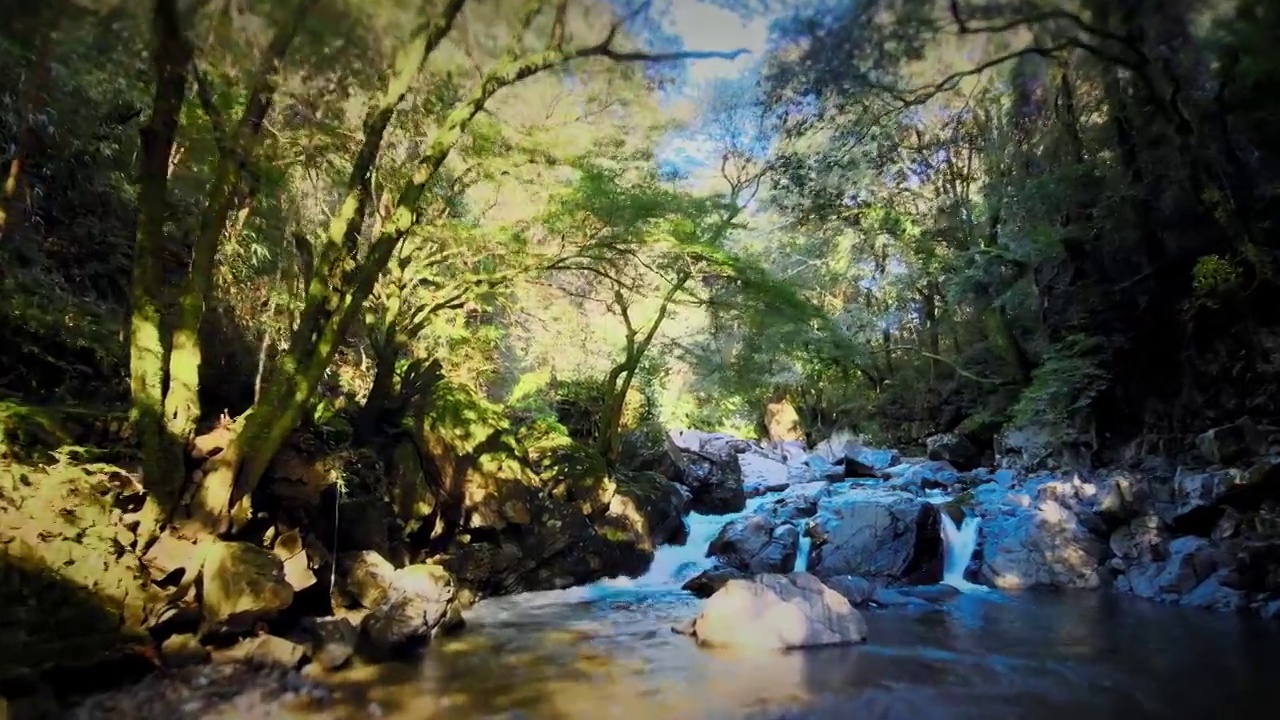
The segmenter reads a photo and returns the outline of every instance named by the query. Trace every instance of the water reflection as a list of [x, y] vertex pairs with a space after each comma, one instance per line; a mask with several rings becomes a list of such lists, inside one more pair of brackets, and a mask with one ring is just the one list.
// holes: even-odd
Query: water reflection
[[534, 596], [482, 603], [465, 634], [434, 646], [423, 666], [363, 678], [350, 673], [345, 682], [364, 687], [391, 718], [522, 718], [533, 720], [809, 718], [994, 719], [1168, 718], [1269, 717], [1280, 698], [1280, 641], [1274, 629], [1223, 616], [1156, 606], [1101, 594], [959, 595], [934, 611], [867, 611], [871, 642], [860, 647], [749, 655], [701, 649], [669, 627], [696, 614], [698, 602], [680, 593], [637, 593], [584, 602], [554, 602]]

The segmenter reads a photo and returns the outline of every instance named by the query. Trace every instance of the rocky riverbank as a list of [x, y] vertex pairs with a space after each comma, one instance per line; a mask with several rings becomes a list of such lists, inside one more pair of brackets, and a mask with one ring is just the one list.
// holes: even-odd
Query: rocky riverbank
[[[0, 470], [0, 607], [0, 697], [35, 702], [53, 687], [61, 698], [95, 691], [99, 685], [71, 681], [75, 677], [100, 677], [106, 686], [131, 681], [155, 669], [169, 670], [203, 663], [213, 656], [289, 672], [312, 668], [324, 671], [412, 656], [439, 635], [461, 629], [465, 608], [482, 597], [581, 585], [600, 578], [642, 574], [659, 544], [683, 541], [686, 513], [740, 511], [746, 500], [735, 440], [685, 453], [670, 443], [642, 449], [629, 471], [607, 472], [598, 454], [553, 429], [512, 425], [474, 397], [464, 412], [427, 419], [418, 431], [393, 434], [374, 447], [354, 449], [301, 436], [276, 458], [253, 501], [258, 515], [232, 534], [215, 537], [192, 532], [180, 516], [151, 544], [135, 534], [146, 496], [145, 479], [126, 465], [92, 463], [65, 456], [5, 461]], [[190, 493], [231, 438], [235, 426], [224, 423], [198, 438], [193, 450]]]
[[707, 550], [720, 564], [689, 583], [688, 589], [706, 596], [727, 580], [762, 573], [786, 573], [796, 566], [802, 535], [813, 541], [800, 566], [835, 586], [860, 588], [851, 594], [856, 601], [870, 601], [877, 590], [911, 589], [941, 581], [944, 549], [941, 513], [949, 513], [954, 523], [978, 522], [978, 542], [965, 579], [999, 589], [1062, 588], [1118, 591], [1155, 601], [1280, 618], [1280, 434], [1245, 421], [1208, 431], [1196, 440], [1196, 451], [1177, 457], [1134, 457], [1123, 465], [1088, 471], [1051, 468], [1047, 457], [1026, 465], [1027, 452], [1006, 436], [992, 465], [984, 468], [974, 448], [956, 435], [930, 438], [928, 457], [904, 457], [896, 451], [866, 447], [849, 437], [831, 438], [806, 455], [793, 446], [784, 453], [753, 447], [748, 486], [764, 484], [781, 493], [754, 513], [728, 522]]
[[[256, 696], [282, 702], [335, 703], [318, 678], [343, 668], [405, 657], [440, 635], [463, 630], [466, 608], [479, 597], [584, 584], [599, 578], [643, 574], [659, 544], [686, 542], [685, 514], [735, 514], [705, 550], [718, 564], [685, 584], [688, 591], [707, 598], [729, 587], [729, 596], [708, 605], [702, 635], [731, 635], [733, 613], [769, 614], [770, 603], [792, 606], [819, 625], [774, 629], [780, 646], [811, 633], [845, 640], [865, 636], [865, 626], [842, 607], [923, 607], [956, 593], [943, 580], [947, 527], [979, 522], [976, 549], [964, 573], [967, 580], [1007, 591], [1039, 587], [1105, 590], [1208, 609], [1280, 616], [1280, 533], [1275, 519], [1280, 457], [1274, 432], [1245, 421], [1205, 433], [1192, 453], [1176, 458], [1136, 457], [1123, 465], [1085, 472], [1052, 467], [1003, 439], [996, 457], [983, 459], [963, 438], [931, 437], [926, 456], [911, 457], [839, 434], [808, 450], [799, 443], [763, 444], [719, 434], [677, 432], [639, 457], [632, 471], [607, 475], [572, 445], [525, 450], [515, 475], [479, 472], [484, 452], [455, 457], [428, 470], [420, 453], [398, 444], [363, 491], [341, 495], [324, 487], [326, 461], [307, 460], [297, 449], [278, 460], [264, 490], [280, 501], [262, 535], [206, 543], [195, 584], [181, 581], [197, 544], [171, 532], [140, 555], [130, 525], [144, 492], [129, 473], [62, 464], [16, 473], [5, 488], [6, 599], [14, 598], [5, 628], [6, 693], [37, 697], [57, 673], [132, 657], [135, 666], [163, 668], [148, 684], [93, 699], [82, 717], [110, 717], [133, 698], [172, 696], [186, 682], [221, 698], [227, 683], [261, 682]], [[441, 466], [466, 479], [459, 515], [448, 521], [449, 496], [439, 495]], [[340, 530], [318, 519], [336, 504]], [[212, 456], [219, 444], [206, 436], [198, 448]], [[70, 640], [78, 662], [67, 663]]]

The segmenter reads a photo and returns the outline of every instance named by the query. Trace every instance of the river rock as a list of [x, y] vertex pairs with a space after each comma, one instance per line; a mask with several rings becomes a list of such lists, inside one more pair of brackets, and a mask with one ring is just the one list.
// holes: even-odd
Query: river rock
[[1089, 529], [1092, 523], [1084, 521], [1071, 508], [1080, 501], [1073, 493], [1081, 486], [1050, 481], [1047, 476], [1014, 491], [996, 490], [997, 503], [990, 503], [991, 495], [983, 495], [989, 500], [974, 507], [983, 521], [980, 546], [982, 553], [981, 573], [984, 580], [1000, 589], [1018, 589], [1036, 586], [1094, 589], [1101, 585], [1100, 564], [1108, 554], [1108, 546]]
[[865, 642], [867, 634], [866, 622], [844, 597], [808, 573], [792, 573], [788, 575], [768, 574], [745, 580], [732, 580], [708, 599], [694, 623], [693, 632], [700, 644], [754, 650], [784, 649]]
[[902, 459], [900, 453], [894, 450], [871, 448], [865, 446], [854, 436], [846, 431], [834, 434], [813, 448], [812, 454], [822, 458], [834, 465], [845, 468], [848, 477], [879, 477], [882, 472], [900, 463]]
[[374, 658], [387, 658], [411, 646], [428, 642], [435, 628], [444, 621], [450, 604], [456, 598], [456, 585], [453, 577], [442, 567], [430, 564], [415, 564], [396, 571], [384, 597], [362, 621], [360, 629], [361, 640]]
[[292, 603], [295, 591], [285, 577], [283, 563], [272, 552], [245, 542], [214, 542], [207, 550], [203, 570], [202, 606], [207, 630], [217, 632], [242, 632], [251, 629], [256, 623], [273, 617]]
[[935, 461], [944, 461], [962, 471], [969, 471], [977, 468], [981, 461], [981, 451], [963, 435], [955, 432], [935, 434], [925, 439], [928, 459]]
[[937, 508], [907, 493], [865, 488], [851, 488], [841, 493], [822, 497], [818, 502], [818, 511], [811, 523], [809, 533], [815, 540], [810, 568], [819, 577], [850, 575], [899, 579], [924, 573], [927, 577], [916, 580], [922, 582], [936, 582], [941, 576], [942, 546]]
[[875, 584], [865, 578], [854, 575], [838, 575], [821, 579], [826, 585], [840, 594], [854, 606], [862, 606], [872, 598], [877, 588]]
[[300, 644], [272, 635], [265, 634], [246, 640], [242, 643], [245, 659], [252, 664], [260, 666], [277, 666], [289, 669], [295, 669], [301, 666], [308, 655], [307, 648]]
[[820, 481], [829, 482], [837, 482], [846, 478], [844, 464], [835, 464], [821, 455], [814, 455], [807, 456], [805, 464], [816, 479]]
[[903, 593], [898, 589], [878, 588], [869, 601], [874, 604], [881, 607], [913, 610], [919, 610], [931, 608], [932, 604], [924, 599]]
[[360, 632], [346, 617], [326, 617], [309, 619], [303, 623], [303, 632], [310, 645], [309, 653], [315, 663], [326, 670], [336, 670], [347, 664], [355, 653]]
[[1173, 482], [1173, 496], [1170, 502], [1156, 502], [1162, 516], [1172, 527], [1189, 532], [1208, 531], [1220, 516], [1224, 506], [1232, 504], [1256, 504], [1257, 497], [1280, 487], [1280, 456], [1270, 456], [1259, 460], [1246, 468], [1214, 468], [1205, 470], [1183, 467], [1179, 468]]
[[943, 602], [954, 598], [960, 594], [960, 590], [950, 585], [944, 584], [935, 584], [933, 585], [909, 586], [894, 588], [895, 592], [901, 595], [918, 599], [932, 603]]
[[832, 486], [825, 482], [815, 481], [803, 483], [793, 484], [777, 497], [762, 504], [758, 510], [758, 514], [766, 514], [779, 522], [793, 522], [812, 517], [817, 513], [818, 499], [832, 491]]
[[209, 650], [203, 646], [194, 634], [177, 634], [168, 638], [161, 644], [160, 655], [166, 667], [173, 669], [202, 664], [208, 660], [210, 656]]
[[741, 512], [745, 507], [746, 498], [740, 461], [734, 446], [727, 442], [709, 442], [700, 450], [689, 450], [683, 453], [683, 470], [679, 482], [691, 491], [690, 511], [713, 515]]
[[775, 460], [757, 452], [749, 452], [739, 456], [739, 462], [743, 479], [744, 491], [747, 497], [754, 497], [786, 489], [791, 483], [789, 468], [785, 463]]
[[794, 567], [799, 543], [799, 532], [793, 524], [780, 522], [770, 516], [757, 514], [735, 519], [726, 524], [712, 541], [707, 552], [707, 557], [714, 557], [726, 566], [749, 573], [767, 573], [788, 572]]
[[340, 554], [338, 561], [338, 587], [350, 600], [359, 605], [371, 609], [379, 604], [386, 595], [394, 579], [395, 567], [379, 553], [371, 550]]
[[641, 528], [647, 535], [653, 547], [665, 544], [682, 544], [686, 536], [684, 519], [691, 497], [687, 489], [653, 472], [643, 473], [626, 473], [618, 472], [613, 481], [615, 485], [609, 504], [607, 514], [615, 518], [627, 518], [631, 525]]
[[959, 484], [961, 480], [961, 476], [958, 470], [946, 461], [931, 460], [918, 464], [911, 465], [895, 476], [889, 481], [888, 486], [895, 489], [913, 492], [935, 489], [950, 489]]
[[1017, 426], [1006, 426], [997, 433], [994, 439], [994, 446], [997, 467], [1030, 471], [1055, 469], [1057, 465], [1055, 454], [1059, 446], [1054, 437], [1060, 433], [1048, 428], [1029, 424]]
[[751, 576], [744, 571], [725, 566], [717, 566], [702, 572], [684, 583], [682, 589], [699, 598], [706, 598], [711, 596], [731, 580], [747, 579]]
[[1250, 418], [1244, 418], [1229, 425], [1214, 428], [1198, 436], [1196, 446], [1202, 456], [1210, 462], [1216, 464], [1229, 464], [1252, 458], [1262, 452], [1264, 443], [1263, 435], [1255, 423]]

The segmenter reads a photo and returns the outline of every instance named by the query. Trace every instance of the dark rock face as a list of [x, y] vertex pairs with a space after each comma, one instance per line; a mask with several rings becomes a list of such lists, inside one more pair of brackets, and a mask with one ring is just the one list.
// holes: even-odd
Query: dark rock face
[[818, 511], [811, 523], [809, 533], [814, 538], [811, 571], [819, 577], [850, 575], [908, 580], [917, 583], [937, 582], [941, 575], [942, 550], [937, 507], [907, 492], [853, 488], [845, 492], [822, 497], [818, 502]]
[[680, 483], [691, 491], [690, 511], [704, 514], [727, 514], [739, 512], [746, 507], [746, 496], [738, 454], [727, 444], [714, 444], [699, 451], [684, 452], [685, 466]]
[[982, 459], [981, 451], [965, 437], [959, 433], [951, 432], [931, 436], [925, 439], [928, 459], [936, 461], [944, 461], [962, 471], [969, 471], [978, 467]]
[[973, 490], [973, 507], [982, 518], [982, 577], [998, 587], [1048, 586], [1092, 588], [1112, 585], [1118, 591], [1161, 602], [1222, 611], [1250, 610], [1264, 614], [1274, 598], [1280, 595], [1280, 457], [1257, 454], [1268, 447], [1262, 432], [1247, 419], [1208, 431], [1197, 438], [1195, 455], [1177, 459], [1132, 456], [1124, 466], [1083, 473], [1041, 473], [986, 483]]
[[699, 598], [706, 598], [711, 596], [731, 580], [744, 579], [750, 578], [750, 574], [734, 568], [721, 566], [712, 568], [703, 572], [686, 582], [681, 588]]
[[752, 574], [788, 572], [794, 567], [799, 541], [799, 532], [794, 524], [781, 522], [768, 516], [758, 514], [735, 519], [726, 524], [712, 541], [707, 552], [708, 557], [714, 557], [726, 567]]

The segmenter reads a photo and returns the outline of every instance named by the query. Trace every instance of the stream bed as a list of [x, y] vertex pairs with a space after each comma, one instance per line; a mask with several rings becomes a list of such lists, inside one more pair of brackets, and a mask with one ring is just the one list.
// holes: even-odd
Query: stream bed
[[375, 675], [354, 678], [388, 717], [536, 718], [540, 720], [661, 718], [665, 720], [751, 718], [1029, 718], [1271, 718], [1280, 696], [1280, 637], [1267, 625], [1206, 612], [1166, 607], [1103, 593], [963, 594], [928, 610], [866, 609], [870, 641], [862, 646], [762, 654], [729, 653], [703, 649], [670, 627], [695, 615], [700, 601], [675, 591], [618, 590], [602, 598], [572, 598], [563, 593], [533, 594], [488, 601], [475, 608], [467, 632], [433, 647], [421, 667], [378, 668]]
[[[671, 628], [696, 616], [701, 602], [679, 589], [681, 584], [711, 563], [703, 555], [713, 535], [730, 517], [692, 516], [687, 545], [660, 549], [650, 571], [643, 578], [607, 580], [591, 586], [486, 600], [468, 612], [468, 627], [461, 635], [435, 643], [420, 666], [385, 666], [347, 672], [341, 681], [374, 705], [382, 717], [550, 720], [731, 720], [762, 718], [1043, 720], [1092, 718], [1165, 719], [1273, 717], [1280, 704], [1280, 634], [1272, 623], [1150, 603], [1106, 592], [1000, 592], [969, 586], [956, 597], [924, 607], [864, 609], [870, 641], [861, 646], [772, 653], [736, 653], [702, 648]], [[769, 498], [755, 498], [744, 512], [753, 512]]]

